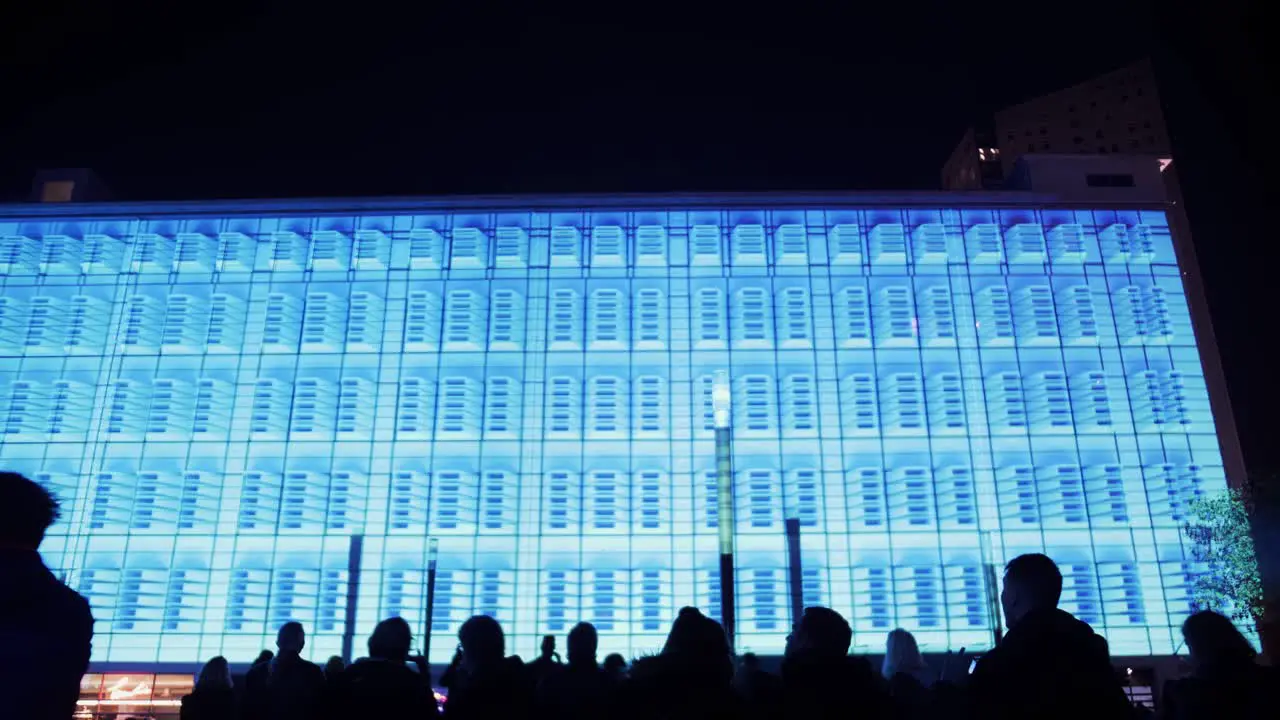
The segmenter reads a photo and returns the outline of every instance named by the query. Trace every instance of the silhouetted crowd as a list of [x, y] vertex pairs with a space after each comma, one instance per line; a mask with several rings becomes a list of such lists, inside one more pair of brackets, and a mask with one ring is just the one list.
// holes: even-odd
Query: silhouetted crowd
[[[889, 633], [879, 673], [863, 658], [849, 655], [853, 633], [847, 619], [831, 608], [811, 607], [794, 623], [778, 673], [769, 673], [751, 653], [735, 660], [721, 625], [691, 606], [679, 610], [660, 653], [627, 661], [615, 654], [599, 662], [596, 628], [581, 622], [567, 634], [567, 660], [560, 659], [552, 636], [543, 639], [541, 656], [529, 663], [507, 653], [505, 633], [497, 620], [483, 615], [470, 618], [458, 630], [458, 650], [437, 681], [448, 693], [441, 710], [425, 659], [411, 654], [411, 627], [398, 616], [381, 621], [368, 639], [368, 656], [348, 665], [335, 656], [321, 667], [302, 658], [306, 631], [294, 621], [279, 628], [275, 653], [264, 651], [236, 688], [226, 658], [208, 660], [191, 694], [182, 699], [182, 720], [348, 720], [354, 718], [558, 719], [605, 718], [609, 720], [692, 719], [778, 720], [837, 718], [925, 719], [1140, 718], [1151, 714], [1131, 702], [1111, 661], [1106, 641], [1089, 626], [1058, 607], [1063, 581], [1059, 568], [1044, 554], [1015, 557], [1006, 567], [1001, 602], [1009, 630], [998, 645], [972, 664], [962, 651], [937, 670], [926, 665], [913, 636], [902, 628]], [[89, 659], [93, 620], [86, 601], [52, 575], [36, 552], [46, 530], [58, 516], [58, 503], [47, 491], [19, 474], [0, 474], [0, 719], [47, 720], [71, 718]], [[1191, 614], [1182, 627], [1191, 669], [1185, 678], [1168, 683], [1161, 694], [1159, 717], [1181, 720], [1280, 717], [1280, 685], [1273, 670], [1258, 663], [1252, 646], [1228, 619], [1209, 610]]]

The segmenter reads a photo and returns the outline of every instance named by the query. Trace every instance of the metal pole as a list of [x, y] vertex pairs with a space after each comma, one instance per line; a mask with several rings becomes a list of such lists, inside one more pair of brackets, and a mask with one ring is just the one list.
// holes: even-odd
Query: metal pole
[[349, 546], [347, 601], [344, 616], [344, 627], [342, 641], [342, 657], [345, 663], [349, 664], [352, 658], [358, 597], [362, 550], [363, 536], [357, 534], [351, 536]]
[[731, 448], [731, 430], [727, 427], [717, 427], [715, 431], [717, 470], [719, 548], [720, 592], [721, 616], [724, 629], [731, 653], [735, 650], [735, 600], [734, 545], [735, 515], [734, 511]]
[[800, 518], [790, 517], [785, 520], [785, 525], [788, 553], [788, 577], [792, 626], [799, 621], [803, 613], [802, 562], [800, 548]]
[[998, 573], [996, 565], [992, 560], [990, 546], [993, 542], [993, 537], [990, 532], [980, 533], [980, 558], [982, 566], [984, 588], [987, 604], [987, 613], [992, 626], [994, 643], [993, 647], [999, 646], [1003, 632], [999, 594]]
[[438, 547], [438, 539], [434, 538], [429, 540], [425, 615], [423, 637], [423, 651], [424, 665], [429, 668], [429, 662], [431, 643], [431, 638], [437, 569]]

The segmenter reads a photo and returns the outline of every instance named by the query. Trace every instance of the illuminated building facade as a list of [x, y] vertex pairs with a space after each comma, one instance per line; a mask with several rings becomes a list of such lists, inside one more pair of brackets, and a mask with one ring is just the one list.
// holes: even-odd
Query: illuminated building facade
[[311, 658], [340, 653], [346, 635], [358, 654], [377, 620], [397, 613], [422, 632], [427, 537], [440, 539], [432, 658], [449, 658], [458, 624], [474, 612], [495, 615], [509, 631], [509, 652], [532, 653], [542, 633], [562, 635], [579, 619], [597, 625], [602, 653], [657, 650], [677, 609], [690, 603], [718, 616], [717, 518], [712, 388], [718, 371], [731, 383], [739, 649], [778, 654], [790, 626], [785, 518], [800, 518], [803, 602], [831, 605], [852, 619], [856, 648], [877, 649], [895, 626], [911, 629], [927, 650], [989, 647], [993, 630], [984, 568], [1028, 551], [1048, 551], [1067, 576], [1063, 606], [1105, 633], [1116, 655], [1170, 654], [1197, 569], [1178, 532], [1189, 499], [1225, 486], [1224, 452], [1235, 440], [1218, 434], [1172, 240], [1162, 206], [1080, 207], [1009, 195], [615, 197], [15, 206], [0, 209], [0, 465], [46, 482], [65, 502], [65, 514], [41, 548], [48, 564], [91, 601], [97, 620], [95, 665], [194, 663], [217, 654], [247, 662], [292, 618], [307, 625]]

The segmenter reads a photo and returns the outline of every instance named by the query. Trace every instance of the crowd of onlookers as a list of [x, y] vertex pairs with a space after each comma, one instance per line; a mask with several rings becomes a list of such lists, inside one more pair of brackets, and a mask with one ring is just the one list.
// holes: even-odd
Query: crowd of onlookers
[[[769, 672], [749, 653], [736, 660], [720, 624], [690, 606], [678, 611], [661, 652], [627, 662], [617, 654], [598, 662], [596, 628], [580, 622], [567, 635], [567, 659], [559, 659], [552, 636], [544, 639], [540, 657], [528, 663], [508, 654], [503, 628], [493, 617], [474, 616], [460, 626], [458, 652], [436, 681], [448, 694], [441, 710], [426, 661], [410, 653], [413, 639], [408, 624], [398, 616], [380, 622], [368, 639], [368, 656], [348, 665], [335, 656], [322, 667], [303, 659], [305, 628], [292, 621], [279, 628], [275, 653], [264, 651], [237, 686], [225, 657], [208, 661], [180, 709], [183, 720], [348, 720], [354, 718], [605, 718], [609, 720], [728, 718], [747, 720], [830, 718], [1019, 718], [1066, 717], [1093, 720], [1142, 717], [1151, 713], [1133, 704], [1111, 662], [1107, 643], [1090, 626], [1057, 607], [1064, 580], [1049, 557], [1031, 553], [1015, 558], [1006, 566], [1001, 601], [1009, 632], [972, 666], [963, 655], [950, 656], [943, 669], [929, 667], [911, 634], [900, 629], [889, 634], [879, 673], [864, 658], [849, 655], [853, 632], [843, 615], [827, 607], [810, 607], [794, 623], [778, 673]], [[45, 568], [36, 550], [58, 513], [57, 501], [38, 485], [13, 472], [0, 474], [0, 719], [67, 720], [75, 710], [80, 678], [88, 667], [93, 621], [88, 604]], [[1160, 696], [1159, 716], [1178, 720], [1280, 717], [1280, 682], [1272, 669], [1259, 664], [1249, 643], [1228, 619], [1209, 610], [1190, 615], [1182, 628], [1191, 666], [1186, 677], [1167, 684]]]

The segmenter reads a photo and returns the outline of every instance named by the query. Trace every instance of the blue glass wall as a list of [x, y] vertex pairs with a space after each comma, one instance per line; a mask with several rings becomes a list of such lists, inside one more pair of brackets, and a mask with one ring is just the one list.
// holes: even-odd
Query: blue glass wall
[[[562, 634], [581, 618], [600, 628], [602, 652], [656, 650], [677, 607], [693, 603], [719, 615], [711, 377], [727, 369], [733, 389], [740, 647], [766, 653], [781, 651], [788, 626], [784, 517], [802, 521], [805, 602], [829, 604], [852, 618], [858, 648], [880, 649], [888, 629], [908, 627], [930, 651], [991, 642], [982, 564], [1044, 549], [1064, 568], [1064, 606], [1105, 633], [1117, 654], [1170, 653], [1195, 572], [1177, 529], [1188, 500], [1224, 486], [1223, 465], [1166, 220], [1159, 211], [842, 208], [708, 209], [457, 212], [269, 217], [0, 220], [0, 462], [55, 487], [68, 511], [42, 548], [48, 563], [91, 600], [98, 620], [95, 661], [143, 662], [252, 657], [288, 618], [307, 624], [313, 658], [339, 651], [351, 584], [356, 583], [357, 651], [376, 620], [397, 613], [422, 628], [425, 538], [441, 539], [433, 657], [448, 658], [457, 624], [472, 613], [492, 613], [509, 629], [512, 651], [531, 654], [541, 633]], [[364, 536], [359, 577], [347, 573], [351, 536]]]

